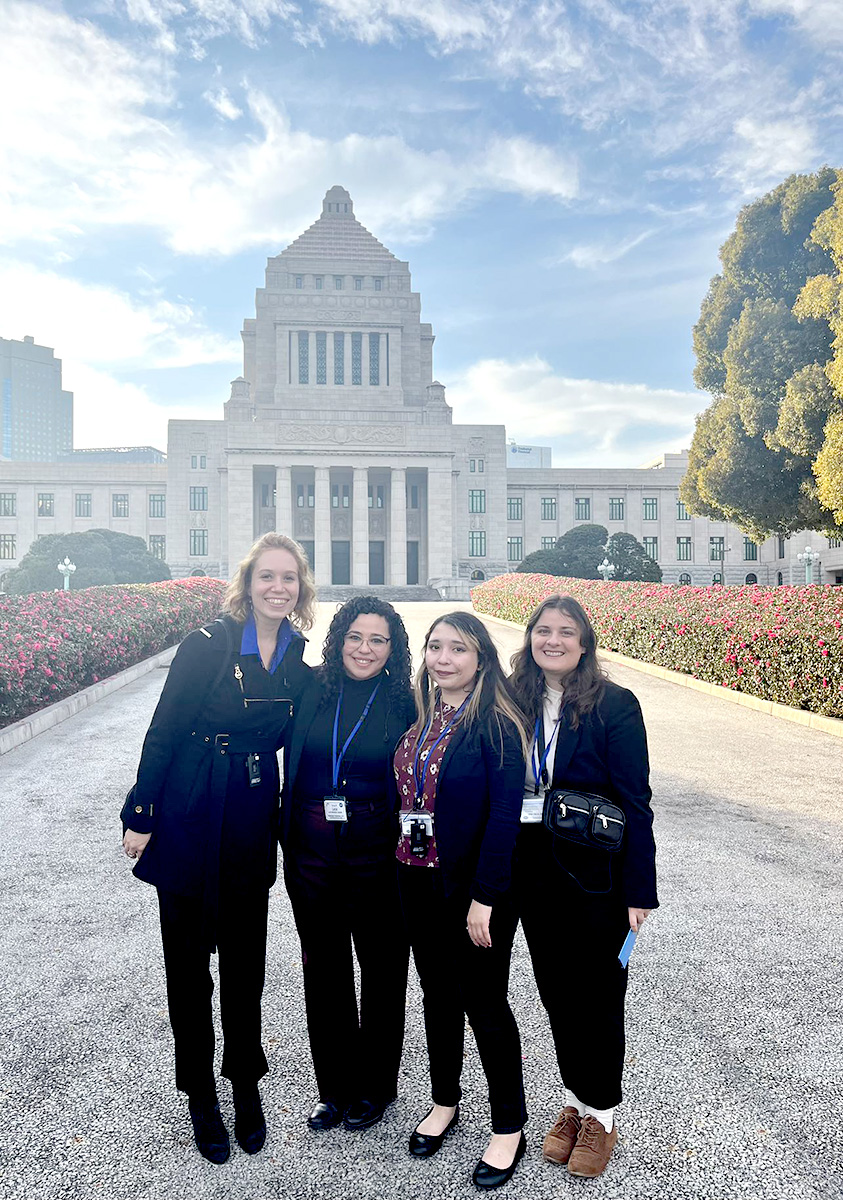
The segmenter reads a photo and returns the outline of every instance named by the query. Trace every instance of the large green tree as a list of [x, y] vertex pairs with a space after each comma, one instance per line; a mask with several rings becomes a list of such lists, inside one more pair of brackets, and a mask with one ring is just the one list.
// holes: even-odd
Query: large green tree
[[843, 521], [843, 489], [838, 456], [843, 430], [843, 172], [826, 168], [812, 175], [794, 176], [740, 212], [735, 229], [721, 249], [722, 273], [713, 278], [694, 332], [697, 385], [713, 394], [712, 403], [698, 418], [681, 496], [692, 513], [735, 522], [758, 541], [775, 531], [787, 534], [805, 528], [828, 529]]
[[662, 575], [657, 563], [649, 557], [640, 542], [632, 534], [618, 533], [609, 538], [607, 529], [601, 525], [583, 524], [574, 527], [558, 538], [555, 548], [536, 551], [529, 555], [519, 564], [517, 571], [523, 573], [540, 573], [572, 578], [595, 579], [601, 578], [598, 566], [607, 556], [615, 567], [614, 579], [660, 581]]
[[617, 532], [610, 537], [605, 548], [606, 557], [615, 569], [612, 578], [618, 581], [642, 581], [661, 582], [662, 572], [657, 562], [649, 556], [644, 547], [631, 533]]
[[80, 533], [47, 535], [37, 540], [22, 559], [19, 567], [6, 575], [4, 583], [7, 593], [18, 594], [55, 589], [62, 586], [62, 578], [56, 565], [67, 556], [78, 568], [71, 578], [71, 586], [75, 589], [104, 584], [152, 582], [171, 578], [166, 564], [149, 553], [144, 539], [104, 528]]

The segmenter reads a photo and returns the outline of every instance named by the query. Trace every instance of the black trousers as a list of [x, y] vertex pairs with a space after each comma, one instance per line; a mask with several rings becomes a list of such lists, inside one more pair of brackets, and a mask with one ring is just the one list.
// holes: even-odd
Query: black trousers
[[629, 929], [627, 905], [617, 888], [605, 895], [588, 895], [558, 866], [552, 852], [552, 835], [541, 826], [525, 826], [519, 834], [514, 864], [513, 895], [530, 953], [539, 995], [549, 1017], [562, 1082], [585, 1104], [596, 1109], [608, 1109], [620, 1103], [625, 1048], [624, 1005], [628, 974], [616, 958]]
[[398, 864], [398, 876], [401, 901], [424, 998], [424, 1014], [433, 1102], [445, 1106], [455, 1106], [461, 1098], [460, 1077], [463, 1060], [465, 1016], [471, 1025], [488, 1083], [493, 1132], [503, 1134], [520, 1130], [527, 1121], [524, 1093], [520, 1035], [507, 999], [511, 951], [516, 921], [505, 902], [493, 908], [490, 926], [492, 948], [477, 948], [471, 941], [465, 928], [470, 899], [463, 888], [446, 898], [439, 869]]
[[[401, 917], [395, 874], [394, 848], [374, 845], [367, 838], [365, 817], [354, 814], [355, 828], [325, 822], [320, 805], [297, 818], [285, 857], [285, 879], [302, 947], [303, 978], [309, 1038], [319, 1098], [342, 1106], [357, 1099], [388, 1100], [395, 1096], [403, 1046], [409, 949]], [[353, 951], [360, 967], [360, 997], [359, 1012], [355, 987]]]
[[[221, 1074], [236, 1083], [254, 1083], [269, 1070], [261, 1042], [261, 999], [264, 982], [267, 928], [268, 892], [265, 888], [249, 892], [231, 891], [222, 885], [217, 923], [220, 987], [220, 1009], [224, 1046]], [[186, 897], [158, 889], [158, 896], [170, 1020], [175, 1040], [176, 1087], [190, 1095], [206, 1095], [215, 1089], [214, 1061], [215, 1039], [212, 1011], [213, 982], [209, 968], [210, 956], [206, 939], [202, 934], [202, 897]]]

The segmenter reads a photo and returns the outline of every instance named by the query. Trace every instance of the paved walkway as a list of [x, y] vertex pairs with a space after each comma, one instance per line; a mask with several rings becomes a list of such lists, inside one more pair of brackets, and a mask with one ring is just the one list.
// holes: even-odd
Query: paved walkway
[[[639, 1197], [798, 1200], [843, 1197], [843, 899], [841, 895], [841, 742], [627, 669], [613, 668], [612, 677], [635, 690], [644, 707], [652, 751], [662, 907], [647, 926], [632, 961], [628, 1011], [627, 1099], [619, 1114], [620, 1142], [607, 1175], [590, 1184], [540, 1160], [540, 1138], [560, 1105], [548, 1034], [520, 940], [513, 964], [512, 999], [523, 1035], [530, 1119], [528, 1156], [501, 1197]], [[271, 1070], [263, 1088], [271, 1132], [264, 1152], [251, 1160], [236, 1148], [228, 1165], [212, 1167], [193, 1150], [184, 1102], [174, 1092], [154, 892], [132, 879], [119, 847], [117, 812], [134, 772], [140, 744], [165, 674], [157, 670], [0, 760], [0, 937], [4, 966], [0, 997], [0, 1193], [9, 1200], [104, 1196], [111, 1200], [257, 1200], [311, 1198], [329, 1200], [441, 1199], [475, 1194], [468, 1177], [488, 1133], [488, 1115], [476, 1052], [468, 1045], [461, 1129], [431, 1162], [413, 1162], [403, 1147], [407, 1134], [426, 1108], [428, 1091], [418, 988], [411, 986], [400, 1096], [381, 1125], [366, 1133], [313, 1135], [303, 1124], [314, 1094], [304, 1026], [298, 949], [286, 895], [279, 885], [272, 897], [265, 1023]], [[414, 648], [440, 605], [408, 605], [403, 609]], [[598, 1037], [579, 1005], [571, 977], [571, 1031], [573, 1037]], [[518, 635], [496, 624], [494, 636], [508, 657]], [[308, 651], [315, 662], [330, 609], [326, 605]], [[230, 1091], [224, 1081], [220, 1098], [230, 1119]]]

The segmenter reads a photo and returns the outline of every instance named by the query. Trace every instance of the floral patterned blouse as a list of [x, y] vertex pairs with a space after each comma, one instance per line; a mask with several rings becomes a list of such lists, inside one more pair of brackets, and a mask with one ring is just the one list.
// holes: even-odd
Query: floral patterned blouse
[[[434, 815], [435, 802], [439, 773], [445, 752], [457, 725], [453, 725], [433, 749], [444, 728], [453, 718], [456, 708], [441, 701], [436, 702], [432, 723], [423, 743], [418, 761], [419, 774], [429, 759], [425, 775], [422, 795], [423, 809]], [[413, 809], [416, 793], [416, 783], [414, 775], [415, 748], [415, 732], [411, 729], [401, 740], [394, 757], [394, 768], [402, 814]], [[398, 861], [405, 864], [436, 868], [439, 864], [434, 825], [434, 833], [424, 857], [417, 856], [411, 851], [409, 838], [400, 836], [396, 854]]]

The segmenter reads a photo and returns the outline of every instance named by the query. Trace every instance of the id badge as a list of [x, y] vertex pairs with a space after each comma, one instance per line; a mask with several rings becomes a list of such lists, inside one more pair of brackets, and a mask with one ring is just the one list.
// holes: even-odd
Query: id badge
[[431, 837], [433, 833], [433, 817], [429, 812], [422, 810], [413, 810], [401, 813], [401, 822], [402, 836], [409, 839], [412, 835], [413, 829], [413, 825], [421, 823], [427, 836]]
[[524, 794], [520, 818], [520, 823], [525, 824], [530, 824], [541, 823], [543, 819], [544, 799], [543, 795], [536, 796], [531, 789]]
[[325, 818], [327, 822], [348, 822], [347, 807], [347, 802], [345, 797], [333, 795], [322, 798]]

